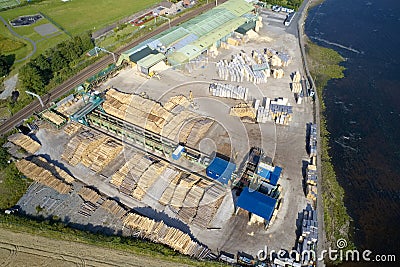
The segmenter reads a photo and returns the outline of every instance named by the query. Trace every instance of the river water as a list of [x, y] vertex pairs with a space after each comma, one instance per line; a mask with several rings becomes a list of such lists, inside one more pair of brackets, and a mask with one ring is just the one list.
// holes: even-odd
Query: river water
[[[323, 96], [327, 107], [326, 115], [331, 136], [330, 144], [333, 161], [338, 178], [345, 191], [344, 201], [350, 215], [354, 220], [354, 240], [359, 249], [369, 249], [375, 253], [396, 254], [398, 267], [400, 264], [400, 193], [400, 0], [326, 0], [322, 4], [310, 9], [305, 28], [306, 33], [313, 41], [322, 46], [331, 48], [339, 52], [346, 60], [343, 64], [346, 68], [344, 79], [330, 81]], [[374, 266], [383, 266], [375, 263]]]

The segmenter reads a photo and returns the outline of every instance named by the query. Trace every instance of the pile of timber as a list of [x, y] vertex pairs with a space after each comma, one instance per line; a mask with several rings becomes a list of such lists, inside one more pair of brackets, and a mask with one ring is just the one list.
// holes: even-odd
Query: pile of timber
[[140, 126], [156, 133], [160, 133], [165, 123], [173, 117], [173, 114], [158, 103], [152, 100], [144, 98], [138, 95], [122, 93], [114, 89], [109, 89], [106, 94], [106, 100], [103, 104], [104, 110], [108, 113], [136, 125]]
[[119, 218], [121, 218], [126, 214], [126, 210], [114, 200], [110, 199], [106, 199], [101, 205], [101, 207], [105, 209], [105, 210]]
[[105, 167], [113, 160], [119, 155], [123, 148], [122, 144], [116, 141], [109, 137], [108, 137], [104, 139], [103, 138], [101, 143], [97, 145], [97, 142], [95, 142], [88, 147], [88, 153], [82, 157], [82, 163], [86, 166], [93, 170], [93, 171], [98, 172], [102, 171], [104, 167]]
[[97, 208], [97, 206], [91, 202], [87, 201], [85, 201], [85, 202], [81, 204], [80, 209], [78, 212], [78, 214], [83, 215], [81, 216], [87, 217], [91, 216]]
[[60, 126], [67, 121], [66, 120], [66, 119], [58, 114], [49, 110], [45, 110], [45, 111], [41, 113], [41, 116], [51, 122], [58, 126]]
[[284, 73], [283, 69], [277, 69], [273, 70], [273, 78], [278, 79], [280, 79], [284, 77]]
[[109, 137], [107, 137], [102, 134], [88, 130], [80, 133], [71, 139], [67, 145], [62, 155], [62, 159], [69, 163], [70, 165], [75, 166], [82, 161], [82, 164], [96, 172], [100, 172], [102, 170], [113, 160], [119, 155], [123, 148], [122, 144], [116, 141]]
[[76, 133], [81, 129], [82, 125], [79, 123], [72, 121], [74, 122], [69, 123], [64, 129], [64, 133], [65, 133], [70, 136], [74, 135]]
[[177, 107], [177, 106], [181, 106], [186, 109], [190, 104], [189, 100], [184, 96], [182, 95], [172, 96], [164, 105], [164, 108], [169, 111], [171, 111]]
[[170, 202], [171, 206], [177, 209], [181, 208], [183, 206], [183, 202], [186, 197], [187, 194], [194, 184], [196, 184], [200, 179], [199, 177], [193, 174], [189, 174], [191, 175], [185, 177], [181, 179], [179, 183], [176, 187], [172, 198]]
[[133, 197], [139, 200], [142, 200], [147, 191], [154, 183], [163, 172], [164, 172], [168, 165], [168, 163], [159, 161], [160, 162], [155, 162], [148, 167], [148, 168], [140, 177], [136, 187], [132, 193]]
[[248, 104], [246, 103], [240, 103], [230, 109], [230, 115], [232, 116], [236, 116], [242, 118], [249, 118], [254, 120], [256, 118], [256, 114], [255, 109]]
[[183, 254], [198, 258], [204, 258], [209, 253], [210, 253], [209, 249], [193, 241], [189, 235], [176, 228], [167, 226], [162, 222], [157, 222], [149, 218], [133, 213], [128, 213], [124, 220], [124, 225], [128, 227], [137, 232], [140, 237], [148, 239], [155, 242], [167, 245]]
[[193, 147], [195, 147], [198, 143], [206, 134], [214, 122], [213, 120], [205, 118], [206, 119], [201, 119], [197, 120], [190, 133], [187, 138], [187, 145]]
[[44, 158], [40, 156], [36, 156], [38, 157], [32, 157], [31, 162], [32, 162], [40, 167], [41, 167], [48, 170], [57, 178], [61, 180], [64, 180], [66, 183], [71, 184], [75, 181], [74, 177], [59, 167], [50, 162], [49, 162]]
[[196, 118], [196, 114], [187, 110], [185, 110], [177, 114], [166, 124], [162, 130], [161, 134], [166, 137], [170, 139], [175, 140], [178, 135], [180, 132], [183, 125], [187, 122], [189, 122]]
[[16, 134], [9, 136], [8, 139], [9, 141], [18, 146], [19, 146], [28, 152], [32, 154], [33, 154], [39, 150], [41, 146], [40, 144], [28, 136], [21, 133], [16, 133]]
[[63, 182], [55, 177], [50, 171], [44, 168], [39, 166], [32, 162], [24, 159], [23, 159], [15, 163], [17, 168], [21, 172], [27, 177], [38, 182], [54, 189], [61, 194], [66, 194], [72, 191], [72, 186]]
[[205, 191], [204, 184], [201, 180], [199, 183], [194, 185], [190, 190], [187, 195], [183, 203], [183, 205], [179, 211], [178, 214], [181, 220], [187, 223], [191, 223], [192, 220], [195, 216], [197, 212], [197, 209]]
[[163, 205], [168, 205], [170, 202], [176, 188], [181, 178], [182, 174], [183, 173], [178, 173], [172, 180], [164, 191], [160, 199], [159, 198], [159, 203]]
[[101, 196], [94, 190], [88, 187], [82, 187], [78, 193], [78, 194], [84, 201], [93, 203], [97, 203], [101, 198]]
[[215, 185], [208, 188], [205, 192], [199, 204], [196, 215], [192, 221], [192, 223], [200, 227], [205, 228], [207, 227], [222, 203], [223, 199], [225, 195], [225, 191], [220, 185]]

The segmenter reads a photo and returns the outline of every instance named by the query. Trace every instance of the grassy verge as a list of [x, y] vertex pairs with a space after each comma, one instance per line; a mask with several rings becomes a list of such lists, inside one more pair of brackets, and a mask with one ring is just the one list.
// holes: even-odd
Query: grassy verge
[[335, 247], [336, 241], [340, 238], [344, 238], [349, 241], [347, 248], [350, 249], [354, 248], [354, 244], [351, 242], [349, 234], [351, 218], [348, 214], [343, 202], [344, 192], [343, 188], [339, 184], [329, 154], [329, 133], [325, 116], [324, 89], [327, 85], [328, 81], [332, 79], [339, 79], [344, 77], [344, 67], [339, 64], [345, 60], [336, 51], [326, 48], [318, 46], [307, 39], [306, 46], [306, 50], [310, 71], [316, 84], [320, 107], [321, 154], [322, 170], [322, 196], [324, 208], [324, 214], [325, 230], [328, 242], [330, 243], [331, 247]]
[[100, 233], [97, 234], [86, 231], [79, 230], [71, 228], [56, 219], [30, 218], [14, 215], [5, 215], [2, 211], [0, 214], [0, 227], [6, 229], [16, 232], [28, 233], [54, 239], [74, 242], [78, 242], [111, 249], [115, 249], [129, 252], [140, 256], [141, 255], [168, 261], [186, 264], [190, 266], [203, 266], [205, 267], [224, 266], [217, 262], [201, 261], [182, 255], [166, 246], [131, 237], [115, 236], [106, 236]]

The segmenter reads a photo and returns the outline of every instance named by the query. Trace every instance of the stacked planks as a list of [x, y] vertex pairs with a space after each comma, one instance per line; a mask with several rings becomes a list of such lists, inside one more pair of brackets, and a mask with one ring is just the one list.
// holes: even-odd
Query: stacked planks
[[196, 215], [193, 220], [192, 223], [202, 228], [206, 228], [212, 219], [214, 215], [219, 208], [222, 203], [223, 199], [225, 195], [225, 190], [221, 186], [213, 185], [206, 190], [199, 204], [198, 209]]
[[101, 196], [94, 190], [88, 187], [82, 187], [78, 193], [79, 196], [85, 201], [91, 202], [92, 203], [96, 203], [100, 200]]
[[48, 170], [57, 178], [61, 180], [64, 180], [66, 183], [71, 184], [75, 181], [74, 177], [73, 177], [68, 173], [59, 167], [50, 162], [49, 162], [44, 158], [40, 156], [36, 156], [38, 157], [32, 157], [31, 161], [38, 166]]
[[50, 171], [44, 168], [39, 166], [32, 162], [24, 159], [23, 159], [15, 163], [17, 168], [21, 172], [27, 177], [38, 182], [54, 189], [61, 194], [66, 194], [72, 191], [72, 186], [63, 182], [55, 177]]
[[28, 152], [32, 154], [33, 154], [39, 150], [41, 146], [40, 144], [28, 136], [21, 133], [16, 133], [16, 134], [9, 136], [8, 139], [9, 141], [18, 146], [19, 146]]
[[105, 210], [119, 218], [121, 218], [126, 214], [126, 210], [121, 206], [114, 200], [110, 199], [106, 199], [101, 205], [101, 207], [105, 209]]
[[124, 219], [124, 225], [138, 232], [141, 237], [151, 240], [151, 241], [167, 245], [183, 254], [195, 257], [200, 258], [199, 256], [207, 254], [203, 252], [205, 249], [208, 253], [210, 251], [208, 249], [192, 240], [189, 235], [176, 228], [167, 226], [162, 222], [157, 222], [152, 219], [133, 213], [128, 213]]

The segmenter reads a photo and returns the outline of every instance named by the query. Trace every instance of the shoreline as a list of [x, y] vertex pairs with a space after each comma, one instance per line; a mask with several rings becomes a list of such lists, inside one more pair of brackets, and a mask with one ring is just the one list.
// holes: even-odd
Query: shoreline
[[[323, 2], [323, 0], [306, 0], [302, 3], [306, 4], [297, 25], [298, 29], [299, 41], [304, 68], [308, 81], [315, 93], [315, 97], [313, 109], [313, 115], [314, 121], [317, 125], [317, 130], [319, 134], [317, 136], [317, 167], [318, 178], [320, 177], [317, 187], [319, 193], [317, 197], [317, 202], [318, 222], [319, 226], [318, 233], [319, 239], [317, 247], [317, 257], [321, 255], [321, 251], [329, 247], [335, 246], [337, 238], [345, 224], [348, 231], [345, 232], [351, 232], [351, 219], [344, 204], [343, 196], [339, 196], [341, 203], [339, 203], [343, 208], [345, 219], [345, 223], [341, 225], [337, 226], [338, 217], [333, 217], [331, 222], [336, 228], [331, 228], [330, 237], [328, 240], [326, 229], [326, 225], [325, 221], [327, 212], [330, 208], [329, 203], [325, 203], [324, 198], [325, 193], [322, 188], [327, 186], [326, 183], [333, 182], [329, 185], [330, 189], [335, 188], [341, 191], [345, 190], [339, 184], [329, 156], [329, 149], [327, 145], [329, 138], [326, 126], [326, 119], [323, 113], [325, 107], [322, 93], [326, 86], [322, 84], [320, 89], [315, 83], [310, 71], [308, 57], [310, 56], [305, 49], [307, 43], [312, 43], [308, 38], [304, 31], [305, 21], [307, 17], [309, 9]], [[350, 233], [345, 236], [349, 244], [348, 249], [355, 247]], [[324, 265], [333, 263], [321, 261], [322, 262], [317, 262], [317, 266], [326, 266]], [[333, 174], [328, 177], [326, 171], [333, 171]], [[327, 81], [336, 78], [330, 76]]]

